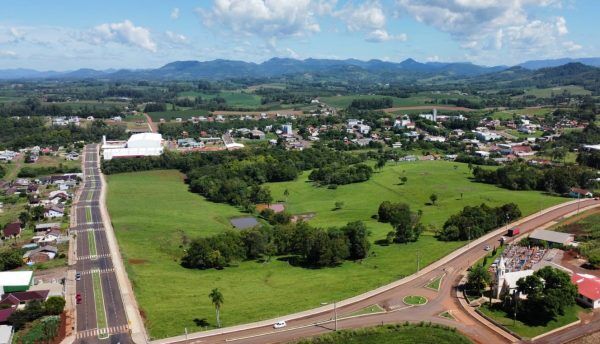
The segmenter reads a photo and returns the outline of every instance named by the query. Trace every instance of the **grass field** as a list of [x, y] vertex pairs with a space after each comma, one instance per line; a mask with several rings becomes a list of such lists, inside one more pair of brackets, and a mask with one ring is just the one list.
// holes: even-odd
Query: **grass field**
[[463, 335], [451, 329], [440, 326], [398, 325], [396, 326], [391, 325], [387, 326], [352, 330], [340, 331], [297, 342], [299, 344], [412, 344], [416, 343], [423, 344], [462, 344], [471, 343], [469, 339]]
[[350, 316], [348, 317], [363, 315], [367, 314], [371, 314], [385, 312], [385, 311], [382, 307], [377, 304], [373, 304], [375, 305], [368, 306], [357, 311], [349, 314], [348, 315], [344, 315], [341, 317]]
[[209, 94], [193, 91], [188, 91], [177, 94], [180, 97], [186, 97], [193, 98], [199, 96], [204, 100], [212, 99], [218, 97], [225, 99], [228, 105], [238, 107], [246, 107], [250, 108], [257, 107], [261, 105], [261, 96], [251, 93], [247, 92], [235, 91], [222, 91], [218, 93], [214, 93]]
[[490, 308], [487, 303], [479, 308], [484, 314], [493, 319], [507, 328], [525, 338], [532, 338], [555, 329], [566, 325], [578, 320], [578, 314], [585, 309], [577, 305], [573, 306], [565, 310], [565, 314], [549, 322], [544, 326], [532, 326], [524, 323], [518, 319], [514, 322], [513, 317], [502, 310]]
[[[370, 257], [360, 262], [346, 262], [337, 268], [309, 269], [289, 266], [287, 262], [275, 259], [267, 263], [248, 261], [221, 271], [211, 270], [205, 271], [184, 269], [179, 264], [184, 243], [197, 236], [216, 234], [231, 227], [227, 219], [242, 215], [237, 209], [227, 205], [208, 202], [199, 196], [188, 192], [182, 176], [178, 171], [153, 171], [109, 176], [108, 205], [126, 266], [151, 336], [157, 338], [182, 334], [186, 326], [190, 332], [199, 330], [193, 319], [205, 319], [214, 325], [214, 309], [207, 296], [212, 288], [218, 287], [226, 298], [221, 313], [224, 326], [271, 318], [318, 306], [322, 303], [346, 298], [385, 284], [415, 272], [417, 252], [421, 254], [421, 268], [461, 246], [461, 242], [444, 243], [436, 240], [430, 232], [423, 234], [417, 243], [385, 246], [373, 244]], [[424, 224], [439, 228], [450, 214], [457, 213], [464, 205], [485, 202], [494, 206], [514, 200], [526, 214], [560, 202], [564, 199], [543, 196], [537, 192], [513, 192], [485, 184], [472, 183], [468, 178], [469, 172], [466, 165], [443, 162], [419, 162], [387, 167], [365, 183], [341, 186], [336, 190], [316, 188], [306, 181], [306, 172], [295, 182], [269, 184], [275, 199], [283, 199], [284, 190], [289, 189], [288, 206], [292, 213], [316, 212], [316, 217], [310, 222], [318, 226], [340, 226], [355, 220], [364, 220], [372, 233], [370, 241], [383, 239], [391, 227], [371, 219], [381, 200], [409, 202], [414, 210], [424, 209]], [[425, 206], [432, 191], [439, 195], [438, 206]], [[332, 211], [336, 200], [345, 202], [343, 209]], [[398, 185], [399, 176], [408, 176], [407, 185]]]
[[408, 305], [422, 305], [426, 304], [428, 300], [425, 297], [416, 295], [410, 295], [403, 298], [403, 302]]

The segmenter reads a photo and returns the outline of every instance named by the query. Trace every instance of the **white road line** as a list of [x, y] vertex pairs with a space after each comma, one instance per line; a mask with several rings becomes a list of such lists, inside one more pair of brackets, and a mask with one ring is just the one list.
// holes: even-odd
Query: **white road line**
[[78, 256], [77, 259], [78, 260], [94, 260], [98, 258], [106, 258], [111, 256], [110, 252], [105, 254], [93, 255], [82, 256]]
[[115, 326], [107, 328], [101, 329], [96, 328], [87, 330], [80, 331], [76, 334], [76, 338], [79, 339], [90, 337], [102, 335], [107, 335], [123, 333], [127, 333], [129, 330], [128, 325], [118, 325], [120, 326]]

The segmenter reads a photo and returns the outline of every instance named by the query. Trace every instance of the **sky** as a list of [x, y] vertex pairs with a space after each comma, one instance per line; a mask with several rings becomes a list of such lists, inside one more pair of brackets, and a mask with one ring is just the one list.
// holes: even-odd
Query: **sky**
[[274, 57], [347, 59], [401, 61], [409, 57], [423, 62], [431, 61], [450, 62], [466, 61], [484, 65], [513, 65], [527, 60], [566, 57], [600, 57], [599, 21], [600, 1], [594, 0], [104, 0], [2, 0], [0, 14], [0, 69], [25, 68], [62, 71], [83, 68], [105, 69], [114, 68], [156, 68], [173, 61], [226, 59], [261, 62]]

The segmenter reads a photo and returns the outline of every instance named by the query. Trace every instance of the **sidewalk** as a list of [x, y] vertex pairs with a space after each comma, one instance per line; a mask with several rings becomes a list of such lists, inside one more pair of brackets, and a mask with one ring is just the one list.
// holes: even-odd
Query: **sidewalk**
[[[477, 239], [472, 241], [470, 245], [466, 245], [458, 249], [441, 259], [427, 266], [416, 273], [378, 288], [342, 301], [338, 302], [336, 306], [341, 307], [355, 303], [369, 298], [376, 295], [390, 290], [407, 283], [421, 276], [441, 267], [470, 249], [474, 246], [479, 245], [488, 240], [503, 233], [506, 229], [506, 225], [499, 228]], [[266, 326], [270, 326], [282, 317], [251, 323], [233, 326], [225, 328], [193, 333], [152, 341], [153, 344], [164, 344], [224, 334]], [[575, 200], [559, 204], [528, 216], [510, 224], [509, 227], [517, 226], [523, 223], [552, 211], [579, 202]], [[317, 308], [292, 314], [285, 316], [286, 321], [298, 319], [330, 311], [332, 306], [328, 305]]]
[[85, 171], [85, 147], [84, 149], [84, 154], [81, 155], [81, 161], [83, 177], [82, 183], [76, 192], [71, 206], [70, 217], [69, 240], [68, 263], [69, 269], [68, 267], [65, 283], [65, 299], [66, 303], [65, 307], [66, 319], [66, 336], [61, 342], [61, 344], [67, 344], [75, 342], [77, 324], [77, 320], [76, 303], [74, 302], [76, 290], [75, 279], [76, 272], [72, 267], [76, 264], [77, 258], [77, 240], [70, 232], [70, 228], [77, 226], [77, 212], [75, 211], [84, 188], [85, 180], [86, 176]]
[[107, 186], [105, 176], [100, 172], [101, 185], [100, 206], [101, 214], [110, 251], [114, 268], [126, 314], [129, 323], [130, 333], [133, 341], [137, 344], [148, 343], [148, 338], [144, 324], [139, 311], [139, 307], [135, 298], [131, 284], [126, 272], [114, 232], [108, 211], [106, 207], [106, 194]]

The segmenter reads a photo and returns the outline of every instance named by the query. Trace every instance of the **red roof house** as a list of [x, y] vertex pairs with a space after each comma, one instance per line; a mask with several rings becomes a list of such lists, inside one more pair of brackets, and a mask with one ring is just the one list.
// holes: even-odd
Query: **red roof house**
[[579, 294], [577, 299], [582, 303], [594, 309], [600, 308], [600, 278], [593, 275], [577, 273], [571, 276], [571, 280], [578, 288], [578, 292]]
[[6, 225], [5, 226], [3, 230], [3, 235], [5, 238], [9, 238], [16, 237], [20, 236], [22, 230], [21, 223], [19, 222], [14, 222]]

